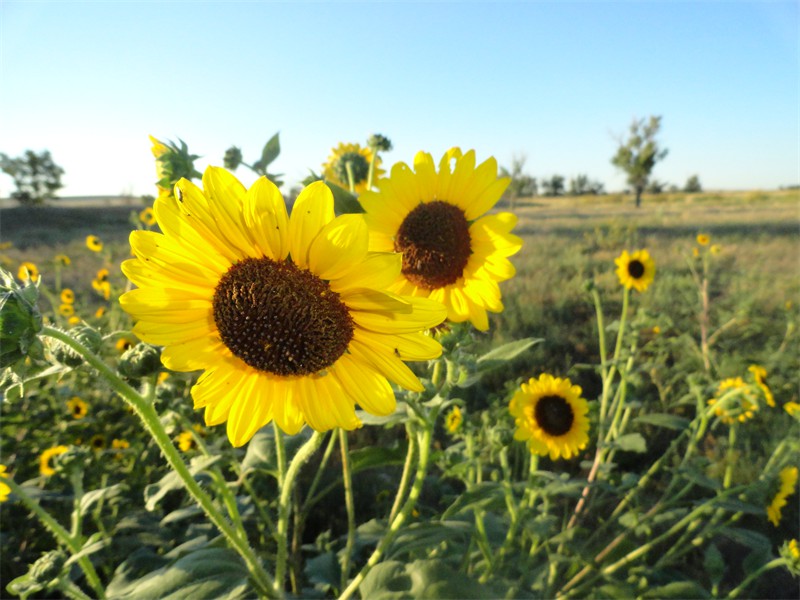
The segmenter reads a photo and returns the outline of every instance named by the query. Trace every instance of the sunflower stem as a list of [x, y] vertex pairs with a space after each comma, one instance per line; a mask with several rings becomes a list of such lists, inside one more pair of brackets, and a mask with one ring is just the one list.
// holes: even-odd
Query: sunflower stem
[[416, 452], [416, 437], [407, 424], [406, 428], [408, 437], [408, 447], [405, 460], [400, 482], [388, 519], [389, 523], [393, 522], [402, 504], [410, 480], [411, 470]]
[[737, 433], [737, 422], [735, 422], [729, 427], [728, 446], [726, 454], [726, 466], [723, 479], [723, 489], [728, 489], [730, 486], [732, 481], [735, 458], [735, 448]]
[[349, 191], [353, 194], [355, 194], [355, 180], [351, 161], [346, 161], [345, 166], [348, 178]]
[[[2, 479], [10, 488], [14, 495], [18, 497], [27, 508], [37, 516], [42, 524], [52, 533], [56, 540], [68, 549], [73, 556], [81, 551], [81, 538], [73, 536], [62, 526], [37, 502], [32, 499], [23, 488], [14, 481], [12, 477], [6, 477]], [[88, 556], [83, 556], [77, 560], [85, 575], [88, 583], [100, 599], [105, 598], [105, 590], [95, 569]]]
[[259, 592], [268, 597], [282, 596], [282, 590], [277, 589], [274, 582], [263, 568], [259, 559], [246, 540], [239, 535], [237, 531], [217, 508], [212, 500], [196, 481], [166, 432], [153, 406], [135, 390], [123, 380], [105, 363], [84, 345], [64, 332], [46, 325], [40, 333], [60, 341], [79, 354], [106, 379], [114, 391], [118, 393], [133, 409], [146, 429], [158, 446], [170, 466], [182, 481], [188, 492], [228, 541], [232, 548], [242, 557]]
[[355, 533], [356, 525], [353, 493], [352, 474], [349, 452], [349, 447], [346, 430], [338, 428], [338, 433], [342, 462], [342, 469], [343, 483], [347, 516], [347, 538], [344, 553], [342, 560], [340, 589], [344, 588], [349, 578], [353, 548], [355, 540]]
[[[288, 523], [291, 510], [292, 496], [296, 478], [302, 466], [307, 462], [320, 446], [324, 438], [325, 434], [316, 430], [307, 441], [299, 449], [292, 459], [281, 481], [281, 491], [278, 508], [278, 518], [276, 534], [278, 544], [275, 571], [275, 582], [282, 593], [284, 586], [288, 555]], [[276, 437], [276, 448], [278, 437], [280, 437], [282, 447], [282, 432]]]
[[786, 560], [782, 558], [777, 558], [763, 565], [758, 569], [752, 573], [738, 586], [729, 592], [727, 598], [735, 598], [747, 588], [750, 584], [767, 571], [782, 566], [786, 565]]

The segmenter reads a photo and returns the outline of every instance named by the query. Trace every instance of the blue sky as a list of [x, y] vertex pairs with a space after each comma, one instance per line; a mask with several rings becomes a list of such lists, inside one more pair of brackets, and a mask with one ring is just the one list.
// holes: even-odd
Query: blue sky
[[[395, 146], [384, 162], [411, 161], [419, 149], [439, 155], [452, 145], [476, 149], [479, 161], [493, 154], [502, 166], [524, 153], [527, 172], [535, 177], [589, 175], [613, 191], [624, 187], [624, 177], [609, 163], [617, 142], [635, 116], [663, 115], [661, 140], [670, 153], [654, 170], [655, 179], [681, 185], [694, 173], [708, 189], [774, 188], [800, 182], [798, 2], [232, 2], [0, 2], [0, 151], [16, 156], [27, 149], [49, 149], [65, 171], [63, 195], [154, 193], [155, 173], [147, 134], [166, 140], [184, 139], [193, 153], [203, 155], [196, 165], [219, 164], [226, 148], [238, 144], [248, 160], [255, 160], [267, 139], [279, 130], [283, 151], [273, 167], [291, 184], [320, 167], [338, 141], [364, 142], [372, 132], [387, 134]], [[12, 192], [11, 179], [0, 175], [0, 197]], [[236, 172], [246, 184], [254, 179], [245, 168]]]

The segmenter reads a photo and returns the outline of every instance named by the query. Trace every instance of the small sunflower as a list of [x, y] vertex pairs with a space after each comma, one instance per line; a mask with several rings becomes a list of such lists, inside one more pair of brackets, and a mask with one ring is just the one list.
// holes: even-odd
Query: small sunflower
[[61, 302], [64, 304], [73, 304], [75, 300], [75, 296], [73, 291], [69, 288], [65, 288], [61, 291], [60, 296]]
[[[348, 144], [340, 143], [337, 147], [332, 149], [328, 161], [322, 165], [324, 179], [345, 189], [350, 189], [348, 170], [348, 164], [352, 175], [355, 193], [360, 194], [367, 191], [369, 168], [374, 156], [370, 147], [363, 148], [358, 144]], [[373, 177], [374, 185], [385, 172], [380, 168], [381, 159], [376, 156]]]
[[86, 245], [88, 249], [94, 252], [101, 252], [103, 248], [103, 244], [99, 237], [92, 235], [88, 235], [86, 238]]
[[39, 271], [37, 267], [34, 263], [27, 261], [21, 263], [19, 267], [17, 276], [19, 280], [24, 281], [29, 280], [33, 282], [38, 281], [39, 277]]
[[[708, 406], [715, 406], [714, 413], [724, 423], [729, 425], [738, 422], [744, 422], [753, 418], [758, 408], [758, 403], [752, 395], [752, 391], [746, 382], [740, 377], [723, 379], [718, 386], [715, 397], [707, 401]], [[738, 390], [738, 393], [726, 398], [723, 403], [721, 398], [734, 390]]]
[[61, 304], [59, 307], [59, 314], [66, 317], [70, 317], [75, 315], [75, 307], [71, 304]]
[[178, 445], [179, 449], [183, 452], [187, 452], [192, 449], [196, 447], [196, 441], [191, 431], [184, 431], [178, 435], [177, 440]]
[[710, 236], [706, 234], [698, 234], [696, 238], [697, 244], [701, 246], [707, 246], [710, 242]]
[[228, 438], [235, 447], [245, 444], [259, 428], [273, 420], [287, 433], [295, 434], [307, 423], [320, 432], [336, 427], [351, 429], [360, 426], [354, 404], [373, 414], [386, 415], [395, 411], [395, 395], [387, 379], [406, 388], [421, 391], [422, 385], [403, 360], [428, 360], [441, 354], [440, 344], [422, 332], [443, 322], [446, 311], [434, 301], [400, 296], [384, 291], [400, 270], [401, 256], [368, 252], [368, 231], [361, 215], [334, 216], [332, 192], [322, 181], [307, 186], [297, 198], [290, 217], [278, 188], [263, 176], [248, 190], [225, 169], [209, 167], [203, 177], [204, 191], [183, 178], [176, 186], [176, 199], [158, 198], [154, 207], [161, 233], [135, 230], [129, 239], [138, 259], [123, 262], [123, 272], [138, 288], [121, 296], [120, 305], [138, 321], [133, 331], [146, 343], [165, 346], [161, 362], [172, 371], [205, 370], [191, 390], [195, 408], [204, 408], [206, 426], [227, 422]]
[[81, 321], [80, 317], [76, 316], [78, 315], [74, 315], [70, 317], [69, 316], [68, 323], [71, 327], [72, 326], [78, 325]]
[[156, 220], [154, 212], [151, 207], [145, 207], [139, 214], [139, 219], [144, 225], [151, 226], [156, 224]]
[[403, 253], [401, 274], [388, 290], [396, 293], [429, 298], [445, 305], [451, 322], [471, 321], [477, 329], [484, 331], [489, 327], [487, 311], [498, 313], [503, 310], [499, 283], [512, 277], [516, 272], [508, 258], [520, 250], [523, 240], [510, 233], [517, 220], [512, 213], [485, 214], [496, 204], [509, 183], [509, 178], [497, 178], [497, 163], [492, 157], [476, 167], [474, 150], [464, 154], [456, 147], [443, 155], [437, 172], [431, 154], [420, 152], [416, 155], [413, 170], [404, 163], [394, 164], [390, 177], [378, 183], [378, 191], [364, 193], [359, 199], [365, 211], [370, 233], [370, 250]]
[[67, 401], [67, 406], [74, 419], [81, 419], [88, 414], [88, 404], [79, 397], [74, 395], [71, 399]]
[[102, 318], [105, 314], [107, 310], [108, 309], [104, 306], [100, 306], [95, 312], [95, 317], [98, 318]]
[[62, 445], [51, 447], [43, 451], [40, 457], [40, 474], [48, 477], [56, 473], [52, 463], [53, 458], [65, 453], [68, 451], [68, 446]]
[[794, 489], [798, 479], [798, 467], [786, 467], [779, 472], [779, 488], [766, 510], [769, 521], [777, 528], [781, 520], [782, 509], [787, 503], [787, 497], [794, 493]]
[[720, 254], [722, 250], [722, 246], [719, 245], [719, 244], [715, 244], [710, 247], [710, 252], [712, 255], [716, 255]]
[[136, 340], [126, 336], [123, 336], [118, 339], [115, 344], [115, 347], [118, 353], [122, 354], [131, 348], [136, 345]]
[[90, 439], [89, 444], [90, 448], [95, 451], [103, 451], [106, 447], [106, 438], [101, 434], [96, 434]]
[[0, 464], [0, 503], [7, 501], [8, 497], [11, 492], [11, 488], [3, 481], [10, 476], [6, 471], [7, 467], [3, 464]]
[[509, 409], [516, 422], [515, 439], [528, 442], [531, 453], [543, 456], [549, 455], [552, 460], [562, 457], [567, 459], [577, 456], [578, 452], [587, 446], [589, 425], [587, 416], [588, 402], [581, 397], [582, 391], [580, 387], [572, 384], [568, 378], [558, 378], [543, 373], [538, 379], [532, 378], [517, 391], [510, 401]]
[[751, 365], [748, 370], [752, 373], [756, 384], [762, 392], [768, 405], [771, 407], [776, 407], [773, 394], [766, 382], [767, 372], [764, 368], [758, 365]]
[[92, 280], [92, 286], [98, 294], [100, 294], [105, 300], [109, 300], [111, 291], [111, 286], [109, 281], [104, 281]]
[[783, 406], [784, 410], [791, 416], [800, 416], [800, 404], [795, 402], [789, 401], [791, 402], [786, 402]]
[[113, 439], [111, 444], [111, 448], [114, 452], [114, 458], [117, 460], [122, 460], [124, 453], [124, 451], [130, 448], [130, 444], [127, 440], [123, 439], [118, 439]]
[[792, 539], [787, 541], [780, 547], [780, 556], [785, 559], [787, 568], [794, 577], [800, 576], [800, 546], [797, 539]]
[[451, 410], [447, 415], [445, 423], [446, 428], [449, 433], [453, 434], [457, 432], [460, 428], [462, 424], [463, 420], [463, 415], [461, 410], [458, 406], [454, 406]]
[[55, 256], [54, 261], [59, 265], [64, 266], [68, 266], [71, 264], [71, 260], [67, 255], [63, 254], [59, 254]]
[[633, 288], [640, 292], [644, 292], [654, 280], [655, 270], [655, 264], [647, 250], [639, 250], [630, 254], [625, 250], [615, 261], [617, 268], [616, 272], [621, 285], [628, 289]]

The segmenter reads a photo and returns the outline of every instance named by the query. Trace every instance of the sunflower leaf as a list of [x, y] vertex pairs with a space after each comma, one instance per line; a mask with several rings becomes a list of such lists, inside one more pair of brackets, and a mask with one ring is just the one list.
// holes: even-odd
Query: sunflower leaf
[[646, 452], [646, 442], [643, 436], [639, 433], [630, 433], [622, 436], [610, 444], [622, 451], [641, 453]]
[[674, 415], [663, 413], [652, 413], [638, 416], [633, 420], [636, 422], [679, 431], [685, 430], [689, 423], [688, 419]]

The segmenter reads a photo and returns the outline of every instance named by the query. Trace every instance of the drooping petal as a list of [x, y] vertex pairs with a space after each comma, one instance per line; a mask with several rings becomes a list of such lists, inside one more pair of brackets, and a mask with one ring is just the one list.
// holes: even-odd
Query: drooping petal
[[357, 325], [366, 329], [380, 333], [414, 333], [434, 327], [443, 322], [447, 315], [447, 311], [440, 303], [424, 298], [406, 298], [413, 307], [413, 312], [409, 313], [392, 314], [357, 311], [352, 311], [351, 316]]
[[379, 416], [384, 416], [394, 413], [396, 406], [396, 402], [394, 393], [386, 378], [375, 370], [369, 367], [349, 354], [344, 354], [331, 369], [332, 375], [338, 379], [343, 389], [347, 390], [359, 406], [371, 414]]
[[312, 243], [308, 255], [309, 259], [308, 266], [310, 270], [324, 280], [336, 279], [349, 271], [353, 265], [363, 261], [367, 254], [369, 239], [367, 227], [363, 217], [356, 214], [347, 214], [339, 217], [324, 226]]

